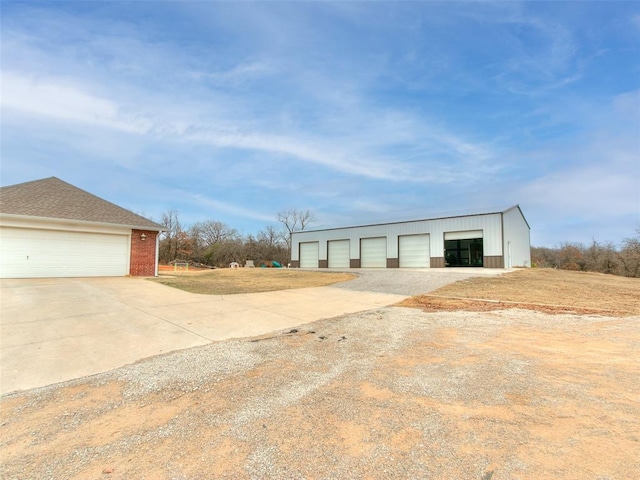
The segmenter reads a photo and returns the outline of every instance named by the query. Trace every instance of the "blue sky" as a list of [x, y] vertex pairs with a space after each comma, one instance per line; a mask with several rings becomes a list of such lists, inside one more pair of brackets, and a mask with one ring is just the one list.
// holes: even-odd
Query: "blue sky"
[[640, 227], [640, 3], [636, 2], [152, 2], [2, 2], [1, 36], [2, 86], [1, 185], [54, 176], [153, 219], [174, 208], [185, 225], [204, 220], [220, 220], [248, 235], [273, 224], [278, 211], [293, 208], [313, 210], [318, 228], [384, 222], [499, 209], [519, 203], [532, 228], [533, 246], [556, 246], [561, 242], [620, 241]]

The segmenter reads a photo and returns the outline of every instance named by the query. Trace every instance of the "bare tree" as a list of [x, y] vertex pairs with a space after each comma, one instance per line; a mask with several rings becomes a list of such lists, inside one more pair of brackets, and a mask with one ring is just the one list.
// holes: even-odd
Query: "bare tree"
[[258, 233], [257, 237], [258, 241], [263, 243], [267, 246], [276, 248], [281, 247], [285, 244], [285, 235], [272, 226], [268, 226], [263, 230]]
[[531, 246], [531, 258], [532, 266], [542, 268], [558, 268], [558, 250], [546, 247], [539, 247]]
[[191, 232], [192, 236], [197, 237], [200, 244], [205, 248], [218, 243], [231, 240], [237, 239], [238, 233], [236, 229], [230, 227], [223, 222], [212, 220], [208, 220], [194, 224], [191, 228]]
[[183, 232], [179, 219], [179, 213], [175, 210], [170, 210], [162, 214], [160, 223], [166, 230], [162, 235], [159, 253], [160, 261], [167, 263], [173, 260], [175, 260], [178, 254], [180, 238]]
[[560, 246], [558, 253], [558, 266], [560, 269], [581, 271], [585, 270], [585, 264], [583, 252], [585, 247], [579, 243], [563, 242]]
[[255, 246], [255, 251], [257, 254], [256, 260], [260, 262], [264, 261], [267, 262], [275, 260], [282, 264], [288, 263], [288, 251], [286, 239], [286, 234], [272, 226], [268, 226], [257, 234]]
[[230, 227], [223, 222], [212, 220], [194, 223], [189, 230], [189, 235], [191, 239], [193, 248], [192, 258], [196, 261], [216, 266], [227, 265], [232, 261], [236, 261], [240, 254], [242, 247], [242, 240], [236, 229]]
[[635, 233], [635, 237], [626, 238], [623, 242], [619, 257], [622, 265], [622, 274], [628, 277], [640, 278], [640, 226]]
[[310, 210], [303, 210], [291, 209], [289, 210], [282, 211], [277, 214], [277, 220], [282, 224], [289, 235], [294, 232], [303, 230], [316, 219]]
[[232, 262], [242, 263], [246, 258], [246, 246], [242, 238], [239, 237], [234, 239], [223, 241], [210, 245], [207, 249], [202, 252], [201, 257], [203, 262], [209, 265], [220, 266], [227, 266]]
[[597, 272], [609, 274], [617, 274], [620, 266], [619, 255], [614, 245], [610, 242], [602, 244], [593, 239], [591, 245], [583, 250], [584, 268], [587, 271]]
[[291, 259], [291, 234], [294, 232], [303, 230], [311, 223], [316, 220], [313, 214], [310, 210], [289, 209], [289, 210], [282, 211], [277, 214], [277, 221], [282, 224], [285, 230], [285, 241], [287, 246], [288, 258]]

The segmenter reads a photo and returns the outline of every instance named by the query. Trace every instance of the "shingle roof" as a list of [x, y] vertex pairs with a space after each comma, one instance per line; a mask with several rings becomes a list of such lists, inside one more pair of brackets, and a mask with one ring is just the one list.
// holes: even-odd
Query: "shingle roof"
[[161, 225], [105, 200], [63, 181], [55, 177], [42, 179], [4, 187], [0, 187], [0, 213], [91, 222], [105, 223], [157, 230], [163, 229]]

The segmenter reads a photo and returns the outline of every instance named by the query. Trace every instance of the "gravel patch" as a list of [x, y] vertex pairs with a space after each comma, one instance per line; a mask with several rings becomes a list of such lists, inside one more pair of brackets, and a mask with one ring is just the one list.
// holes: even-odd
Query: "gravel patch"
[[358, 275], [356, 279], [332, 285], [332, 287], [358, 291], [369, 291], [413, 296], [431, 292], [451, 283], [478, 276], [499, 275], [512, 271], [507, 269], [461, 268], [449, 268], [445, 269], [358, 269], [338, 270], [328, 270], [332, 271], [342, 271]]
[[158, 356], [94, 377], [3, 397], [0, 442], [4, 478], [105, 478], [114, 479], [137, 478], [287, 478], [349, 479], [372, 478], [489, 478], [493, 480], [517, 478], [632, 478], [640, 468], [640, 416], [637, 351], [640, 347], [637, 318], [613, 319], [595, 316], [549, 315], [524, 310], [426, 313], [410, 308], [390, 307], [317, 322], [258, 338], [222, 342]]

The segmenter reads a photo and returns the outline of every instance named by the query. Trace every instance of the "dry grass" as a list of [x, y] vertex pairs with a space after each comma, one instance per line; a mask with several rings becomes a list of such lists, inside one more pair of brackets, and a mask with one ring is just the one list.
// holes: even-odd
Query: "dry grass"
[[149, 280], [193, 293], [203, 294], [222, 295], [264, 292], [291, 289], [325, 286], [354, 279], [355, 275], [347, 273], [323, 272], [315, 272], [286, 269], [242, 268], [238, 269], [195, 270], [160, 273], [160, 277]]
[[550, 269], [525, 269], [495, 277], [477, 277], [451, 284], [427, 295], [413, 297], [401, 303], [402, 306], [416, 307], [429, 311], [456, 310], [481, 311], [515, 308], [522, 308], [552, 313], [566, 313], [599, 314], [614, 316], [640, 315], [640, 279], [629, 278], [593, 273], [565, 271]]

